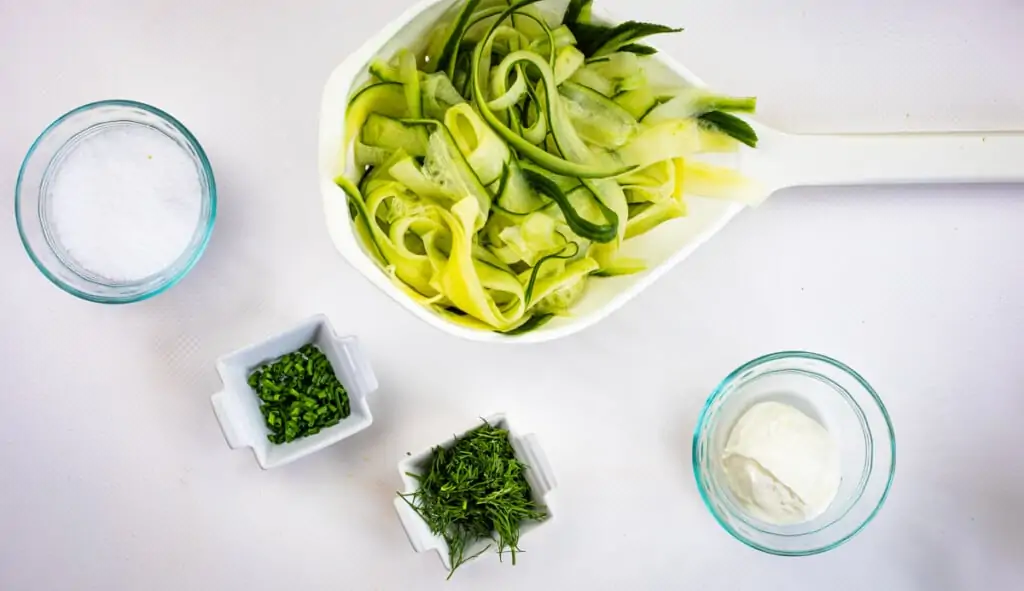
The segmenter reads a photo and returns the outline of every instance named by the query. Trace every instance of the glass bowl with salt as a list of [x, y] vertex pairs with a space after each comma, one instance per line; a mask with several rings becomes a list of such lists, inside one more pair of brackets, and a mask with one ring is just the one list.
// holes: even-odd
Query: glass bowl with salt
[[178, 282], [199, 260], [213, 228], [216, 212], [216, 187], [210, 163], [196, 138], [177, 119], [154, 107], [133, 101], [107, 100], [81, 106], [56, 119], [32, 144], [21, 166], [16, 187], [15, 214], [21, 239], [32, 261], [51, 282], [71, 294], [93, 302], [117, 304], [134, 302], [159, 294]]

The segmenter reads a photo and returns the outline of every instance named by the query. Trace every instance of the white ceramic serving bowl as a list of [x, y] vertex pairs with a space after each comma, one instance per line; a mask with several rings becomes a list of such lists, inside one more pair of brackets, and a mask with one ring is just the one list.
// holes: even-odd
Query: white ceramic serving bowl
[[[513, 336], [457, 326], [416, 303], [391, 282], [362, 249], [353, 230], [344, 193], [333, 181], [339, 173], [354, 174], [354, 162], [339, 163], [346, 104], [351, 93], [368, 79], [368, 62], [377, 55], [387, 59], [402, 47], [421, 49], [428, 32], [453, 5], [463, 0], [422, 0], [370, 39], [332, 72], [325, 87], [321, 111], [319, 149], [319, 175], [329, 233], [342, 255], [378, 287], [419, 318], [447, 333], [475, 341], [527, 343], [553, 340], [585, 329], [617, 310], [694, 251], [729, 222], [743, 207], [737, 203], [687, 196], [688, 216], [664, 223], [648, 233], [625, 242], [622, 255], [646, 260], [649, 270], [634, 275], [592, 281], [569, 317], [560, 317], [529, 333]], [[760, 184], [763, 197], [789, 186], [907, 183], [933, 183], [1024, 182], [1024, 132], [960, 132], [834, 135], [797, 135], [780, 132], [748, 119], [759, 135], [758, 150], [744, 149], [733, 155], [715, 155], [717, 163], [735, 167]], [[659, 53], [646, 63], [647, 68], [660, 68], [659, 79], [674, 76], [684, 85], [704, 86], [700, 79], [665, 53]], [[556, 19], [563, 14], [567, 0], [544, 0], [536, 6]], [[622, 22], [597, 8], [593, 18], [604, 23]]]
[[[350, 263], [385, 293], [426, 323], [450, 334], [476, 341], [529, 343], [552, 340], [578, 332], [594, 324], [636, 296], [709, 239], [743, 208], [736, 203], [687, 197], [688, 215], [663, 224], [646, 234], [627, 242], [622, 250], [623, 256], [641, 258], [648, 263], [648, 270], [626, 277], [609, 278], [590, 282], [583, 298], [572, 309], [572, 315], [555, 319], [537, 330], [515, 336], [470, 329], [453, 324], [414, 301], [395, 286], [359, 245], [350, 220], [345, 195], [333, 180], [342, 172], [351, 177], [355, 169], [350, 156], [343, 169], [339, 161], [345, 116], [345, 106], [352, 91], [368, 80], [370, 60], [377, 56], [388, 58], [402, 47], [421, 48], [427, 33], [444, 13], [462, 0], [424, 0], [400, 16], [348, 57], [331, 75], [325, 88], [319, 128], [319, 177], [328, 227], [335, 245]], [[685, 84], [702, 85], [701, 81], [663, 52], [654, 57]], [[566, 3], [548, 0], [537, 5], [541, 10], [560, 15]], [[619, 21], [595, 11], [595, 18], [612, 24]]]
[[[360, 244], [351, 223], [345, 194], [333, 181], [342, 172], [351, 177], [356, 169], [350, 155], [343, 168], [339, 160], [346, 106], [351, 93], [368, 79], [367, 65], [375, 56], [389, 58], [401, 47], [420, 49], [427, 33], [450, 8], [462, 0], [423, 0], [381, 30], [336, 68], [329, 78], [323, 93], [319, 139], [319, 178], [330, 236], [338, 249], [349, 262], [385, 293], [423, 321], [449, 334], [476, 341], [525, 343], [546, 341], [570, 335], [592, 325], [615, 311], [684, 259], [719, 230], [743, 208], [739, 204], [723, 201], [688, 197], [689, 215], [666, 223], [642, 236], [627, 241], [622, 250], [623, 256], [642, 258], [650, 265], [647, 271], [629, 276], [601, 279], [590, 282], [584, 296], [573, 309], [572, 316], [556, 318], [544, 326], [522, 335], [508, 336], [493, 332], [472, 329], [453, 324], [417, 303], [399, 289], [367, 255]], [[700, 79], [660, 52], [655, 58], [688, 85], [702, 85]], [[566, 2], [544, 1], [537, 5], [542, 10], [560, 15]], [[595, 19], [613, 23], [617, 20], [595, 12]]]
[[[520, 434], [504, 413], [498, 413], [483, 419], [490, 425], [508, 430], [510, 442], [518, 459], [527, 466], [524, 474], [531, 489], [533, 501], [548, 514], [544, 520], [523, 523], [520, 532], [521, 540], [528, 537], [533, 531], [552, 520], [553, 515], [548, 497], [557, 485], [553, 472], [535, 434]], [[436, 551], [446, 569], [451, 569], [448, 546], [442, 537], [434, 535], [423, 520], [401, 496], [394, 499], [395, 509], [410, 542], [416, 552]], [[403, 482], [403, 494], [413, 493], [418, 487], [418, 481], [409, 474], [420, 474], [431, 459], [433, 447], [405, 459], [397, 465]], [[466, 550], [467, 557], [477, 554], [487, 546], [489, 540], [480, 540]], [[460, 437], [483, 424], [478, 421], [458, 435]], [[455, 435], [436, 445], [447, 447], [454, 443]], [[492, 543], [492, 550], [484, 553], [479, 556], [491, 556], [493, 549]]]
[[[283, 332], [218, 359], [216, 365], [224, 387], [210, 399], [228, 446], [234, 449], [247, 447], [252, 449], [259, 465], [264, 469], [280, 466], [330, 446], [369, 427], [373, 421], [367, 398], [379, 386], [369, 361], [356, 336], [338, 337], [325, 315], [316, 315]], [[269, 431], [260, 410], [260, 402], [256, 393], [247, 383], [248, 376], [258, 366], [292, 352], [309, 343], [316, 345], [328, 359], [336, 376], [349, 394], [351, 414], [335, 425], [313, 435], [282, 444], [273, 444], [267, 438]]]

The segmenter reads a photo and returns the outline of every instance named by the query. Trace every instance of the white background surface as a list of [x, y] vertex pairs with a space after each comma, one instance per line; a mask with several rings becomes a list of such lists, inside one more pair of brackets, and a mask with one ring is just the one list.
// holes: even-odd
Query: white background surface
[[[47, 283], [23, 253], [11, 215], [0, 227], [0, 414], [0, 590], [382, 589], [1007, 589], [1024, 587], [1024, 453], [1018, 427], [1024, 417], [1024, 187], [814, 190], [781, 194], [738, 220], [645, 294], [598, 326], [566, 340], [527, 348], [488, 347], [447, 338], [403, 312], [342, 262], [324, 231], [316, 179], [316, 121], [321, 84], [340, 59], [406, 6], [404, 0], [311, 0], [306, 2], [159, 0], [73, 2], [0, 0], [0, 182], [10, 209], [17, 167], [32, 140], [51, 119], [80, 104], [102, 98], [131, 98], [158, 105], [181, 119], [203, 142], [215, 169], [221, 199], [217, 227], [203, 260], [179, 286], [153, 300], [126, 307], [105, 307], [76, 300]], [[793, 131], [1024, 129], [1024, 5], [1016, 0], [709, 1], [600, 0], [605, 7], [630, 17], [686, 26], [688, 31], [661, 44], [714, 86], [759, 95], [764, 122]], [[898, 438], [897, 478], [889, 502], [867, 531], [830, 555], [782, 560], [748, 550], [719, 529], [698, 499], [689, 464], [690, 435], [703, 398], [730, 369], [754, 356], [787, 347], [830, 353], [864, 373], [888, 403]], [[436, 556], [413, 554], [390, 506], [400, 459], [499, 409], [539, 435], [559, 478], [555, 521], [527, 540], [519, 566], [476, 563], [447, 584]], [[285, 468], [262, 473], [248, 451], [229, 452], [213, 417], [208, 396], [220, 387], [212, 360], [316, 312], [326, 312], [339, 330], [363, 336], [380, 376], [373, 427], [355, 438]]]

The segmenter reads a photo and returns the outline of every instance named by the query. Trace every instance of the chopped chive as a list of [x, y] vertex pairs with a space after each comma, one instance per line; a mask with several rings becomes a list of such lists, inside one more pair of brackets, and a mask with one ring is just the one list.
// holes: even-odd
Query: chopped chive
[[318, 433], [325, 428], [335, 425], [350, 415], [349, 397], [344, 387], [338, 380], [329, 361], [315, 345], [305, 345], [297, 351], [285, 355], [254, 370], [248, 377], [247, 382], [254, 390], [261, 403], [260, 409], [269, 431], [268, 440], [276, 444], [286, 443]]

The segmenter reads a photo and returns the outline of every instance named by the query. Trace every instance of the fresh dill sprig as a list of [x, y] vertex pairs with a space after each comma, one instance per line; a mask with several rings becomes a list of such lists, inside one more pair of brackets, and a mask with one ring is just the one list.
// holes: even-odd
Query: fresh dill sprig
[[542, 520], [547, 514], [533, 502], [530, 487], [525, 478], [526, 465], [517, 460], [507, 431], [486, 423], [458, 438], [448, 447], [434, 447], [429, 463], [421, 474], [409, 474], [419, 481], [419, 488], [413, 493], [399, 494], [425, 521], [433, 534], [442, 536], [448, 544], [451, 568], [448, 578], [464, 563], [490, 548], [490, 544], [478, 553], [466, 556], [467, 549], [480, 539], [488, 539], [495, 543], [500, 557], [508, 550], [515, 565], [521, 523], [528, 520]]

